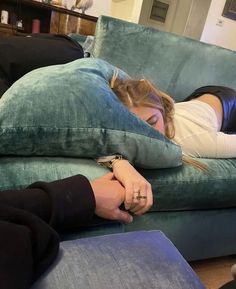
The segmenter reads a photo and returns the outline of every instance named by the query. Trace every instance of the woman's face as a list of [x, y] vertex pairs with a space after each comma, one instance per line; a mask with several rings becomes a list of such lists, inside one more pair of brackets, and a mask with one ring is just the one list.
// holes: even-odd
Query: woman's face
[[150, 107], [135, 107], [128, 109], [140, 118], [152, 126], [152, 127], [160, 132], [165, 135], [165, 128], [163, 116], [160, 110], [156, 108]]

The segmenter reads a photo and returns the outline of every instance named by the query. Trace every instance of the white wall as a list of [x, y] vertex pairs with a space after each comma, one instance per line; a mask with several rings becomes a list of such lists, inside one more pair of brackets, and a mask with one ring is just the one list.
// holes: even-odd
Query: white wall
[[182, 35], [186, 36], [191, 38], [200, 40], [204, 27], [208, 13], [209, 8], [211, 3], [211, 0], [194, 0], [193, 2], [192, 0], [191, 8], [189, 12], [184, 31], [183, 31]]
[[111, 4], [112, 0], [93, 0], [93, 6], [86, 11], [86, 14], [91, 15], [97, 17], [99, 17], [101, 15], [108, 15], [108, 17], [111, 13]]
[[[174, 21], [176, 17], [176, 11], [179, 4], [180, 0], [176, 0], [166, 1], [167, 4], [169, 4], [169, 6], [165, 23], [161, 23], [161, 22], [150, 19], [150, 15], [153, 2], [153, 1], [148, 0], [150, 1], [145, 0], [147, 1], [143, 1], [142, 9], [141, 12], [140, 19], [139, 23], [145, 25], [149, 26], [162, 30], [171, 32], [174, 25]], [[186, 1], [190, 1], [192, 0], [188, 0]]]
[[121, 19], [128, 21], [132, 21], [133, 15], [133, 9], [135, 4], [135, 0], [112, 0], [111, 11], [112, 18], [113, 17]]
[[143, 2], [143, 0], [135, 0], [134, 3], [134, 4], [132, 12], [131, 21], [135, 23], [139, 23], [140, 16], [142, 8]]
[[[232, 20], [221, 15], [225, 4], [226, 0], [212, 0], [211, 4], [206, 21], [201, 38], [201, 41], [208, 43], [213, 44], [227, 48], [232, 50], [236, 50], [236, 21]], [[223, 23], [218, 23], [221, 22]]]
[[183, 35], [184, 32], [186, 28], [186, 24], [188, 20], [190, 11], [193, 4], [193, 0], [179, 0], [178, 3], [176, 10], [175, 17], [172, 26], [171, 32], [181, 35]]
[[111, 16], [115, 18], [123, 19], [124, 20], [133, 22], [138, 23], [143, 0], [93, 0], [94, 3], [92, 7], [86, 11], [87, 14], [98, 17], [98, 16], [103, 15]]
[[[204, 42], [213, 44], [224, 47], [229, 49], [236, 50], [236, 21], [230, 19], [222, 16], [222, 13], [226, 0], [180, 0], [172, 2], [177, 4], [177, 8], [173, 16], [173, 20], [169, 30], [174, 33], [197, 39], [199, 39]], [[94, 0], [94, 3], [92, 7], [86, 11], [87, 14], [95, 16], [106, 15], [118, 18], [137, 23], [145, 24], [150, 26], [150, 23], [145, 23], [147, 11], [147, 3], [153, 0]], [[211, 2], [208, 14], [207, 13], [210, 1]]]
[[207, 15], [211, 0], [167, 0], [167, 4], [169, 1], [170, 5], [167, 16], [167, 20], [165, 24], [160, 23], [149, 19], [150, 12], [152, 1], [144, 1], [141, 12], [140, 19], [139, 23], [144, 25], [151, 26], [158, 29], [182, 35], [196, 39], [200, 39]]

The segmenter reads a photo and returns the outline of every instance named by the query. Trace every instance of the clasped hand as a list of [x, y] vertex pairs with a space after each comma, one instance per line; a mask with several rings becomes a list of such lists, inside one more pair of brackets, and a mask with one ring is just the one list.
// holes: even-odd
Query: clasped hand
[[113, 173], [109, 173], [101, 177], [90, 182], [94, 193], [96, 204], [95, 214], [100, 217], [111, 220], [117, 220], [124, 223], [130, 223], [133, 221], [133, 217], [126, 211], [124, 211], [119, 208], [121, 204], [123, 204], [125, 197], [125, 191], [124, 187], [120, 183], [120, 182], [114, 179]]
[[119, 160], [114, 163], [113, 170], [114, 175], [116, 179], [120, 181], [120, 182], [125, 188], [125, 202], [124, 202], [126, 210], [128, 210], [136, 215], [140, 215], [144, 213], [149, 210], [153, 203], [153, 197], [151, 185], [127, 160]]
[[[117, 220], [126, 223], [131, 223], [133, 219], [129, 212], [140, 215], [149, 210], [153, 203], [153, 197], [150, 183], [138, 173], [134, 167], [126, 160], [118, 160], [113, 167], [113, 173], [109, 173], [95, 180], [91, 181], [91, 185], [94, 192], [96, 203], [96, 207], [95, 214], [103, 218], [113, 220]], [[126, 211], [122, 211], [119, 207], [124, 202]]]

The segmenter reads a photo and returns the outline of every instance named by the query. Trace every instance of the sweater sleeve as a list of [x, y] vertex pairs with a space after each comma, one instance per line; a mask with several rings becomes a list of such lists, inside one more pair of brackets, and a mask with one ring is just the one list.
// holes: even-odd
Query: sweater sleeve
[[56, 231], [38, 217], [26, 211], [12, 207], [6, 206], [0, 204], [0, 287], [6, 289], [28, 289], [31, 283], [37, 279], [52, 263], [55, 259], [57, 255], [59, 247], [59, 237]]
[[236, 156], [236, 134], [227, 134], [223, 132], [219, 132], [217, 133], [216, 148], [216, 157], [219, 158], [235, 158]]
[[78, 175], [61, 180], [52, 182], [37, 182], [22, 190], [10, 190], [0, 192], [0, 287], [6, 289], [28, 289], [33, 281], [34, 281], [49, 267], [56, 258], [59, 246], [59, 237], [56, 231], [52, 227], [58, 230], [66, 229], [72, 227], [86, 226], [93, 217], [95, 208], [95, 198], [89, 181], [81, 175]]
[[24, 190], [9, 190], [0, 192], [0, 204], [20, 209], [34, 214], [49, 224], [58, 231], [75, 227], [80, 227], [85, 226], [90, 223], [95, 211], [95, 198], [89, 180], [81, 175], [74, 176], [52, 182], [37, 182], [32, 184]]

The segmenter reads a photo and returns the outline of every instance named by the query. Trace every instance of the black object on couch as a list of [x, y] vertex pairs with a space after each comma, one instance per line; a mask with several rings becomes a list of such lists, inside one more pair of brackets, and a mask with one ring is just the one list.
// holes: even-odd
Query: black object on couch
[[1, 97], [6, 90], [17, 80], [25, 74], [37, 68], [57, 64], [62, 64], [84, 57], [84, 52], [82, 46], [76, 41], [66, 35], [42, 34], [35, 34], [27, 36], [19, 36], [1, 37], [0, 40], [0, 96]]

